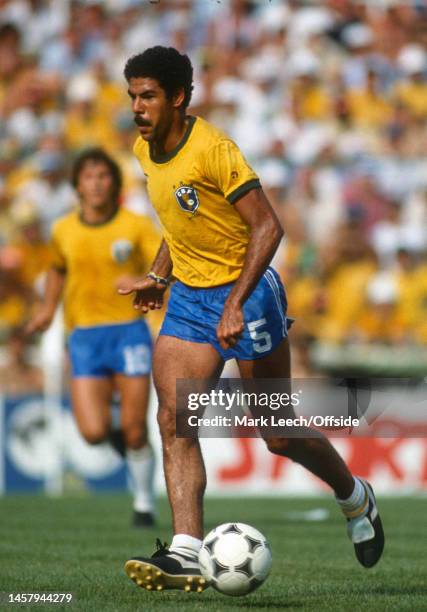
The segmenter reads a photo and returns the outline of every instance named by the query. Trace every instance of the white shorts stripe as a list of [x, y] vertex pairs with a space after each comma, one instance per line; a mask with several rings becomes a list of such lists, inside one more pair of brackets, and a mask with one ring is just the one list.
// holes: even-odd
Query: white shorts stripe
[[286, 318], [282, 306], [280, 296], [280, 289], [278, 285], [277, 281], [274, 275], [270, 270], [266, 270], [264, 276], [273, 292], [273, 293], [280, 316], [282, 320], [282, 336], [285, 337], [287, 330]]

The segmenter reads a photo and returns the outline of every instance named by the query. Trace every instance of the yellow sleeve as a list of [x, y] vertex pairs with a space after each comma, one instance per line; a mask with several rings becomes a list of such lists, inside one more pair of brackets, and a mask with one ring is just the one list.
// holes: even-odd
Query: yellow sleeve
[[66, 270], [66, 260], [64, 255], [61, 249], [60, 242], [59, 234], [57, 226], [54, 226], [53, 228], [49, 246], [50, 246], [51, 258], [51, 266], [57, 269], [62, 272]]
[[139, 246], [141, 254], [143, 260], [142, 264], [144, 269], [149, 270], [160, 246], [161, 236], [152, 220], [148, 217], [141, 217], [141, 229]]
[[213, 183], [230, 203], [233, 204], [241, 197], [254, 188], [260, 187], [260, 182], [257, 175], [249, 165], [240, 150], [234, 142], [224, 139], [213, 145], [206, 154], [205, 169], [206, 178]]

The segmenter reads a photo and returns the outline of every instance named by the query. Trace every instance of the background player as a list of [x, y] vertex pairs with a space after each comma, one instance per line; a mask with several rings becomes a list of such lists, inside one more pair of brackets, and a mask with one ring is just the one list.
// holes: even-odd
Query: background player
[[[81, 208], [57, 221], [52, 231], [53, 264], [48, 273], [43, 304], [28, 325], [28, 332], [43, 331], [50, 325], [59, 302], [63, 298], [66, 325], [69, 331], [68, 345], [72, 375], [71, 388], [73, 411], [80, 432], [90, 444], [98, 444], [108, 440], [121, 455], [126, 457], [134, 488], [134, 525], [149, 526], [154, 523], [153, 488], [154, 456], [147, 436], [146, 417], [149, 395], [152, 343], [148, 327], [131, 304], [117, 295], [117, 284], [128, 281], [146, 270], [158, 247], [159, 238], [150, 220], [120, 207], [119, 202], [122, 179], [119, 165], [101, 149], [91, 149], [81, 154], [73, 167], [73, 183], [80, 198]], [[111, 406], [115, 390], [120, 393], [120, 430], [112, 429]]]
[[[206, 478], [199, 442], [192, 439], [176, 438], [176, 379], [215, 379], [220, 375], [225, 359], [236, 358], [242, 378], [290, 378], [290, 364], [284, 290], [277, 275], [268, 265], [281, 239], [283, 232], [254, 172], [248, 165], [236, 145], [221, 132], [200, 118], [185, 116], [192, 89], [192, 67], [188, 57], [171, 48], [155, 47], [129, 59], [125, 69], [135, 120], [140, 132], [134, 150], [147, 176], [150, 198], [163, 226], [164, 239], [149, 276], [121, 293], [136, 292], [135, 306], [144, 312], [160, 306], [170, 274], [179, 280], [173, 286], [166, 316], [155, 349], [153, 371], [159, 402], [159, 421], [162, 438], [165, 476], [173, 517], [174, 537], [170, 549], [160, 547], [152, 559], [134, 557], [126, 563], [126, 571], [143, 588], [184, 588], [191, 577], [194, 587], [201, 586], [197, 557], [203, 535], [203, 500]], [[372, 490], [368, 484], [352, 476], [344, 462], [326, 438], [320, 437], [266, 439], [269, 450], [300, 463], [332, 488], [345, 515], [358, 560], [366, 567], [374, 565], [382, 554], [384, 537]]]

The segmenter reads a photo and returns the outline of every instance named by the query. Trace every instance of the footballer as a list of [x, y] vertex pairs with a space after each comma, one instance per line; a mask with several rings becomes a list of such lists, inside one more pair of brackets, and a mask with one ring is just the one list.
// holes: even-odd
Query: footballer
[[[101, 149], [91, 149], [81, 153], [73, 166], [72, 181], [80, 199], [79, 209], [58, 220], [53, 227], [51, 244], [53, 255], [52, 266], [48, 272], [44, 296], [41, 306], [28, 325], [28, 333], [46, 330], [51, 323], [61, 298], [64, 305], [65, 322], [69, 333], [67, 342], [71, 366], [71, 390], [73, 411], [80, 432], [88, 443], [95, 445], [107, 441], [126, 459], [134, 489], [134, 508], [133, 521], [135, 526], [152, 526], [154, 522], [153, 476], [154, 458], [147, 434], [146, 417], [149, 397], [152, 342], [147, 324], [127, 300], [123, 300], [117, 293], [118, 283], [128, 282], [147, 270], [159, 244], [158, 234], [150, 220], [134, 214], [119, 206], [122, 179], [120, 168], [112, 158]], [[116, 429], [112, 426], [111, 407], [115, 391], [120, 395], [120, 427]]]
[[[218, 379], [226, 360], [235, 358], [242, 378], [290, 378], [290, 358], [286, 296], [279, 276], [269, 265], [283, 235], [282, 228], [263, 191], [257, 176], [232, 140], [205, 120], [186, 114], [192, 91], [192, 66], [188, 57], [171, 48], [156, 46], [130, 58], [124, 70], [136, 124], [140, 133], [133, 150], [146, 175], [150, 200], [158, 215], [163, 231], [163, 239], [149, 274], [121, 293], [135, 292], [134, 305], [143, 312], [160, 307], [172, 275], [174, 280], [164, 321], [154, 349], [153, 375], [159, 403], [158, 418], [162, 440], [164, 471], [173, 520], [173, 537], [170, 547], [160, 546], [151, 558], [134, 557], [125, 564], [126, 573], [139, 585], [149, 590], [175, 589], [201, 590], [207, 586], [200, 574], [198, 556], [203, 536], [203, 499], [206, 483], [205, 469], [198, 439], [176, 438], [176, 379]], [[314, 437], [265, 439], [268, 450], [297, 462], [328, 484], [334, 493], [347, 521], [347, 527], [358, 560], [364, 567], [371, 567], [380, 559], [384, 544], [384, 535], [373, 491], [369, 483], [353, 476], [338, 453], [326, 438]]]

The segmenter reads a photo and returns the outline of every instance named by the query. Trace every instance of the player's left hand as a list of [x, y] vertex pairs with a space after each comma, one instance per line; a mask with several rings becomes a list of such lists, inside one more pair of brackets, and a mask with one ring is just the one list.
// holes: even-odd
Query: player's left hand
[[119, 285], [117, 290], [119, 294], [124, 295], [135, 294], [133, 304], [135, 309], [141, 310], [142, 313], [146, 314], [149, 310], [160, 309], [163, 305], [163, 297], [167, 287], [162, 284], [156, 283], [156, 281], [148, 277], [143, 278], [130, 283], [124, 282]]
[[217, 329], [217, 337], [221, 347], [225, 350], [235, 346], [244, 329], [244, 321], [243, 312], [240, 306], [229, 303], [226, 302], [222, 316]]

